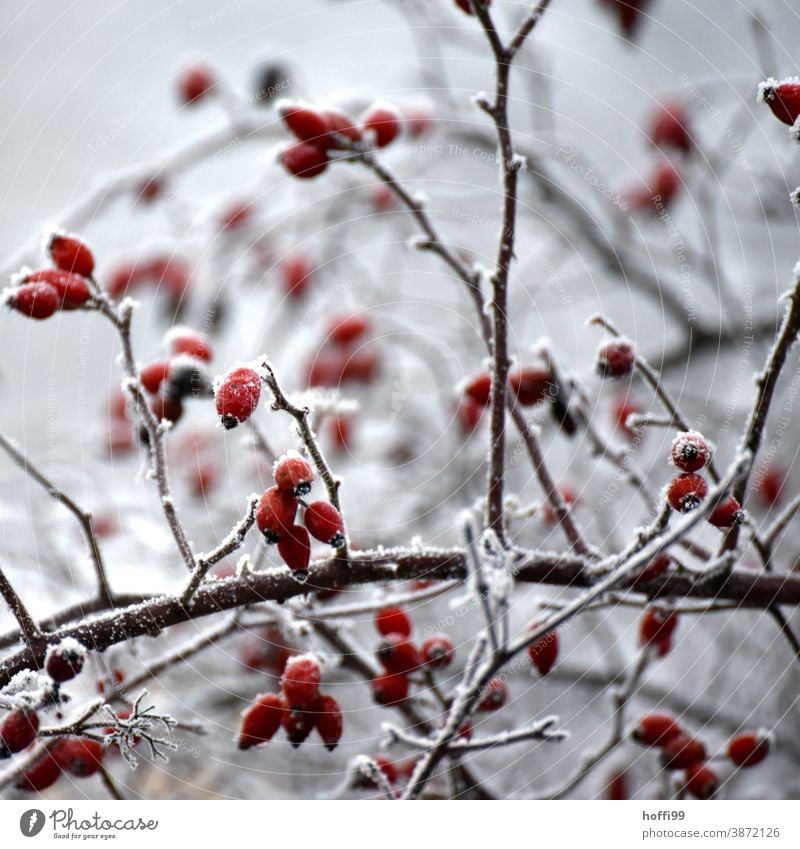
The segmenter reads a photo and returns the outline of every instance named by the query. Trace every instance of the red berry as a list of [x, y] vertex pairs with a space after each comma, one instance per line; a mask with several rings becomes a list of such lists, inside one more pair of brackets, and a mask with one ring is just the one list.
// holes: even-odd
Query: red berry
[[686, 513], [698, 507], [708, 494], [708, 486], [705, 480], [699, 475], [686, 473], [678, 476], [671, 481], [667, 490], [667, 499], [673, 509], [679, 512]]
[[210, 69], [202, 64], [197, 64], [183, 71], [178, 81], [178, 88], [181, 101], [187, 105], [196, 103], [203, 99], [216, 82]]
[[679, 103], [666, 103], [660, 105], [651, 119], [649, 135], [652, 143], [659, 147], [672, 148], [686, 152], [690, 151], [692, 147], [692, 141], [687, 126], [685, 110]]
[[28, 747], [36, 738], [39, 728], [39, 717], [35, 710], [28, 708], [17, 708], [8, 713], [0, 724], [0, 751], [4, 750], [11, 754], [17, 753]]
[[337, 451], [350, 451], [352, 447], [354, 422], [353, 418], [348, 416], [339, 415], [331, 418], [328, 424], [328, 431], [330, 439]]
[[[456, 5], [463, 11], [467, 14], [473, 15], [474, 13], [472, 6], [471, 0], [455, 0]], [[483, 5], [489, 6], [492, 0], [487, 0]]]
[[760, 85], [759, 90], [759, 98], [769, 106], [773, 113], [779, 120], [788, 125], [793, 125], [800, 114], [800, 80], [795, 78], [786, 80], [781, 82], [771, 79]]
[[633, 739], [642, 745], [649, 746], [662, 746], [684, 733], [676, 719], [667, 713], [651, 713], [642, 717], [632, 732]]
[[86, 280], [78, 274], [60, 269], [44, 269], [25, 275], [24, 283], [43, 282], [51, 285], [58, 291], [61, 309], [75, 309], [86, 303], [91, 296], [91, 290]]
[[315, 539], [337, 548], [344, 544], [346, 538], [343, 520], [338, 510], [331, 504], [321, 501], [316, 501], [308, 505], [304, 513], [304, 522], [308, 531]]
[[54, 747], [45, 753], [31, 766], [20, 775], [15, 785], [17, 789], [30, 792], [41, 792], [54, 784], [61, 775], [61, 766], [54, 754], [60, 744], [56, 743]]
[[240, 367], [232, 370], [215, 382], [214, 392], [215, 396], [216, 410], [225, 429], [232, 429], [249, 418], [256, 410], [260, 399], [261, 389], [261, 379], [258, 373], [249, 367]]
[[364, 384], [368, 384], [374, 379], [380, 368], [380, 359], [376, 353], [369, 351], [359, 351], [347, 357], [340, 372], [339, 379], [343, 382], [349, 381]]
[[393, 634], [399, 634], [404, 637], [410, 636], [412, 629], [411, 621], [407, 614], [402, 608], [396, 607], [388, 607], [378, 612], [375, 616], [374, 624], [378, 632], [383, 635]]
[[289, 173], [298, 178], [307, 179], [317, 177], [325, 171], [329, 162], [328, 155], [325, 150], [317, 146], [303, 142], [298, 142], [283, 149], [279, 155], [280, 162]]
[[154, 395], [157, 394], [163, 382], [169, 377], [171, 365], [168, 361], [157, 361], [147, 366], [140, 371], [139, 378], [141, 384], [147, 392]]
[[492, 712], [500, 709], [508, 701], [508, 688], [505, 682], [499, 678], [494, 678], [486, 686], [477, 707], [479, 711]]
[[760, 499], [765, 506], [770, 507], [779, 502], [784, 483], [784, 476], [783, 472], [775, 468], [766, 468], [761, 470], [757, 476], [757, 491]]
[[745, 516], [738, 501], [731, 496], [720, 502], [711, 512], [708, 517], [708, 522], [714, 526], [721, 529], [726, 529], [741, 524], [744, 520]]
[[289, 533], [293, 527], [297, 508], [297, 502], [294, 496], [281, 490], [276, 487], [272, 487], [263, 494], [257, 506], [256, 513], [256, 523], [258, 528], [265, 537], [268, 543], [278, 543], [281, 538]]
[[[528, 646], [528, 653], [531, 661], [538, 671], [542, 676], [546, 675], [552, 668], [558, 659], [559, 649], [559, 639], [557, 631], [551, 631], [535, 642]], [[529, 630], [536, 630], [537, 625], [535, 624], [530, 626]]]
[[390, 104], [375, 104], [361, 117], [361, 125], [365, 133], [372, 133], [375, 145], [380, 148], [385, 147], [395, 140], [402, 130], [402, 117], [398, 109]]
[[291, 452], [279, 459], [275, 465], [273, 474], [277, 487], [284, 492], [298, 496], [306, 495], [311, 489], [314, 474], [311, 465], [296, 452]]
[[344, 347], [351, 345], [369, 332], [370, 328], [370, 323], [367, 317], [359, 314], [350, 314], [334, 317], [329, 326], [328, 337], [333, 344]]
[[283, 722], [284, 729], [286, 730], [288, 738], [293, 748], [298, 748], [308, 737], [315, 727], [315, 716], [312, 712], [294, 708], [285, 711]]
[[458, 405], [456, 413], [462, 432], [468, 435], [474, 431], [481, 422], [485, 410], [485, 406], [477, 403], [471, 399], [467, 399]]
[[[558, 492], [565, 506], [569, 509], [577, 503], [579, 497], [577, 493], [570, 485], [566, 484], [558, 487]], [[542, 511], [542, 517], [546, 524], [554, 526], [558, 523], [558, 517], [550, 502], [546, 501], [543, 506]]]
[[329, 695], [321, 695], [314, 704], [313, 709], [316, 728], [325, 746], [331, 751], [335, 749], [341, 738], [343, 730], [343, 717], [341, 709], [336, 699]]
[[385, 706], [389, 706], [401, 702], [407, 697], [409, 688], [408, 675], [388, 673], [377, 677], [372, 680], [371, 685], [374, 700], [380, 705]]
[[482, 373], [471, 379], [464, 389], [464, 394], [474, 402], [483, 406], [488, 406], [490, 402], [492, 381], [490, 373]]
[[57, 289], [52, 284], [41, 282], [24, 283], [7, 294], [7, 304], [25, 316], [35, 319], [42, 320], [49, 318], [58, 310], [61, 299]]
[[323, 111], [327, 124], [327, 135], [324, 141], [326, 146], [334, 148], [341, 148], [343, 145], [337, 141], [337, 137], [341, 137], [347, 143], [359, 142], [364, 138], [361, 129], [357, 127], [351, 119], [341, 111], [329, 108]]
[[685, 788], [688, 793], [695, 798], [701, 800], [707, 800], [713, 798], [719, 787], [719, 779], [715, 772], [707, 766], [700, 764], [696, 764], [687, 768], [685, 775]]
[[[395, 784], [400, 777], [399, 763], [390, 761], [387, 757], [381, 754], [375, 754], [370, 757], [379, 768], [389, 784]], [[371, 780], [364, 776], [364, 785], [373, 787], [377, 786]]]
[[151, 410], [157, 421], [165, 420], [173, 424], [177, 423], [183, 415], [183, 402], [179, 399], [166, 394], [157, 396], [153, 399], [150, 406]]
[[762, 732], [743, 732], [730, 740], [727, 751], [729, 759], [738, 767], [752, 767], [762, 762], [770, 752], [770, 740], [768, 735]]
[[428, 666], [435, 669], [445, 668], [451, 665], [454, 659], [455, 651], [453, 644], [448, 636], [442, 634], [429, 637], [422, 643], [421, 652], [424, 663]]
[[634, 576], [631, 586], [637, 586], [648, 583], [663, 574], [670, 568], [671, 562], [671, 558], [665, 552], [658, 555], [638, 573]]
[[656, 165], [651, 184], [654, 199], [662, 201], [665, 205], [669, 204], [678, 192], [681, 186], [681, 176], [675, 165], [667, 160], [663, 160]]
[[57, 683], [62, 683], [73, 679], [81, 672], [85, 661], [86, 649], [74, 639], [66, 639], [55, 645], [50, 647], [45, 658], [45, 669], [50, 678]]
[[287, 296], [291, 298], [298, 298], [303, 296], [308, 289], [313, 279], [314, 269], [304, 256], [296, 254], [289, 257], [282, 262], [280, 269], [283, 287]]
[[50, 257], [55, 265], [60, 269], [86, 277], [90, 277], [94, 271], [95, 263], [93, 254], [87, 245], [76, 237], [56, 232], [50, 237], [47, 248]]
[[672, 443], [671, 450], [672, 463], [683, 472], [697, 472], [710, 462], [712, 451], [711, 446], [703, 435], [696, 431], [679, 432]]
[[517, 402], [523, 406], [532, 406], [546, 399], [552, 390], [551, 374], [549, 370], [539, 367], [524, 367], [511, 372], [508, 377], [509, 387]]
[[310, 558], [310, 538], [307, 530], [303, 526], [294, 525], [282, 536], [277, 545], [279, 555], [292, 572], [298, 582], [307, 581]]
[[628, 339], [616, 338], [605, 343], [599, 348], [597, 356], [597, 370], [599, 374], [605, 377], [617, 378], [629, 375], [633, 372], [636, 360], [634, 345]]
[[324, 114], [309, 104], [298, 102], [284, 102], [278, 105], [278, 112], [287, 129], [301, 142], [311, 142], [322, 143], [329, 129], [329, 124]]
[[186, 328], [174, 328], [167, 336], [168, 347], [172, 355], [184, 355], [207, 362], [213, 360], [213, 349], [208, 339], [199, 332]]
[[147, 203], [151, 203], [160, 197], [164, 189], [164, 184], [159, 177], [153, 176], [142, 183], [139, 189], [137, 199]]
[[626, 773], [623, 771], [619, 771], [612, 774], [606, 786], [605, 798], [608, 800], [626, 800], [630, 798]]
[[287, 661], [281, 681], [283, 693], [289, 705], [294, 708], [303, 708], [308, 706], [316, 699], [321, 679], [321, 668], [318, 660], [313, 655], [303, 654], [291, 658]]
[[640, 436], [642, 432], [640, 428], [628, 426], [628, 420], [629, 416], [640, 414], [642, 411], [638, 404], [628, 399], [626, 395], [615, 401], [614, 408], [614, 420], [617, 427], [622, 430], [627, 438], [631, 439], [635, 439]]
[[74, 737], [64, 740], [62, 745], [57, 749], [54, 755], [62, 770], [78, 778], [84, 778], [93, 775], [100, 769], [105, 750], [104, 746], [98, 741]]
[[253, 211], [254, 207], [252, 202], [248, 200], [235, 200], [224, 208], [221, 213], [219, 219], [219, 226], [221, 231], [231, 231], [239, 229], [249, 222], [253, 216]]
[[701, 763], [706, 760], [706, 748], [702, 742], [683, 733], [674, 737], [662, 746], [662, 764], [665, 769], [686, 769], [696, 764]]
[[679, 620], [678, 613], [664, 611], [658, 608], [649, 608], [644, 613], [640, 622], [640, 643], [644, 645], [650, 643], [658, 643], [671, 638], [677, 627]]
[[238, 748], [244, 750], [261, 745], [271, 740], [283, 722], [285, 710], [281, 698], [274, 694], [263, 694], [244, 712], [238, 742]]
[[407, 673], [419, 667], [420, 663], [419, 653], [412, 642], [399, 633], [390, 633], [385, 636], [376, 650], [376, 656], [387, 671], [391, 673]]
[[602, 0], [603, 3], [610, 8], [617, 18], [620, 29], [625, 36], [630, 39], [634, 36], [641, 23], [645, 8], [650, 0]]

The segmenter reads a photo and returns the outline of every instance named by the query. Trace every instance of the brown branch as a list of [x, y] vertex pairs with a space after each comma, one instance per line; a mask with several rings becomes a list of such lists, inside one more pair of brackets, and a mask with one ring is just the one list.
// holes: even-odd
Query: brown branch
[[[312, 591], [392, 581], [402, 581], [426, 578], [436, 580], [464, 579], [467, 573], [463, 551], [456, 549], [421, 552], [404, 550], [373, 552], [350, 552], [348, 569], [336, 557], [313, 563], [308, 584], [299, 585], [288, 570], [272, 570], [208, 583], [199, 589], [189, 609], [175, 597], [154, 597], [127, 608], [98, 615], [91, 619], [61, 625], [53, 634], [53, 639], [73, 636], [89, 648], [102, 651], [113, 645], [144, 635], [154, 636], [173, 625], [268, 600], [282, 601]], [[742, 569], [735, 569], [701, 582], [686, 574], [670, 574], [655, 580], [646, 587], [649, 597], [683, 597], [736, 602], [741, 606], [764, 609], [773, 604], [800, 607], [800, 576], [772, 574]], [[579, 588], [593, 587], [595, 581], [585, 568], [584, 558], [530, 551], [519, 560], [514, 570], [516, 582]], [[0, 687], [22, 669], [41, 667], [46, 646], [24, 648], [0, 662]]]
[[0, 594], [10, 609], [18, 623], [22, 641], [30, 647], [41, 642], [42, 634], [38, 626], [6, 576], [4, 571], [0, 567]]

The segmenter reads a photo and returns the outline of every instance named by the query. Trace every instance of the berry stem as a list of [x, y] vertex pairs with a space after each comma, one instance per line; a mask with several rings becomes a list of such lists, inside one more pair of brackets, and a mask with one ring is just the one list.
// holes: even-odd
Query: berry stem
[[[320, 476], [326, 488], [330, 503], [342, 514], [339, 496], [340, 479], [333, 474], [323, 454], [316, 437], [309, 423], [310, 411], [308, 407], [298, 407], [290, 401], [282, 389], [270, 364], [265, 359], [263, 366], [267, 373], [266, 382], [273, 394], [275, 400], [274, 408], [286, 412], [295, 419], [300, 437]], [[345, 540], [337, 550], [337, 558], [346, 563], [349, 558], [347, 541]]]

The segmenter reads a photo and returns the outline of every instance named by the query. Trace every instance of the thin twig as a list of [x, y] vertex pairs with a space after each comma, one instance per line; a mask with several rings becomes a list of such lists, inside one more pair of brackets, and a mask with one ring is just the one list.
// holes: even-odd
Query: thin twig
[[82, 509], [72, 498], [50, 481], [42, 471], [35, 465], [9, 440], [0, 433], [0, 446], [24, 472], [46, 490], [51, 497], [63, 504], [66, 508], [77, 520], [85, 537], [95, 572], [97, 587], [97, 597], [111, 606], [113, 602], [113, 597], [109, 586], [105, 567], [99, 544], [93, 528], [91, 513]]

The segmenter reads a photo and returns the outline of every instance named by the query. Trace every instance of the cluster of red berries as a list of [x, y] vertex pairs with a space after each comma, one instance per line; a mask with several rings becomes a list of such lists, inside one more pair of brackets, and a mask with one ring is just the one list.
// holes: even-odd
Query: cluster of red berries
[[[59, 739], [32, 765], [18, 778], [17, 787], [24, 790], [39, 791], [51, 786], [64, 771], [79, 778], [94, 774], [99, 769], [104, 753], [104, 747], [100, 742], [76, 737]], [[39, 733], [40, 721], [38, 713], [32, 707], [20, 707], [10, 711], [0, 724], [0, 759], [9, 757], [26, 749], [34, 742]], [[66, 639], [50, 647], [46, 653], [44, 667], [46, 672], [56, 686], [53, 692], [54, 700], [59, 700], [58, 686], [73, 679], [81, 673], [85, 664], [86, 649], [74, 639]]]
[[668, 102], [660, 105], [651, 117], [648, 129], [649, 141], [659, 150], [659, 156], [647, 181], [647, 189], [637, 189], [626, 193], [625, 200], [635, 209], [642, 211], [658, 211], [658, 203], [668, 206], [678, 193], [682, 184], [682, 177], [675, 160], [670, 154], [687, 155], [694, 149], [685, 108], [676, 102]]
[[292, 746], [297, 748], [304, 742], [315, 728], [326, 747], [333, 752], [341, 738], [343, 730], [343, 717], [338, 702], [332, 696], [320, 693], [321, 670], [319, 662], [314, 656], [306, 654], [292, 657], [286, 663], [281, 681], [282, 695], [268, 693], [259, 696], [249, 708], [244, 712], [238, 742], [239, 748], [244, 750], [265, 744], [271, 740], [279, 728], [283, 727]]
[[759, 100], [768, 105], [775, 116], [782, 122], [790, 126], [795, 125], [800, 114], [800, 80], [796, 77], [778, 81], [771, 78], [760, 84], [758, 91]]
[[169, 358], [154, 361], [140, 370], [139, 380], [146, 393], [151, 396], [151, 409], [158, 420], [166, 420], [174, 424], [182, 417], [184, 400], [207, 397], [211, 394], [211, 382], [204, 366], [213, 359], [213, 349], [207, 338], [198, 332], [188, 328], [177, 327], [168, 332], [165, 340]]
[[54, 267], [24, 272], [15, 286], [5, 291], [5, 301], [9, 306], [27, 317], [39, 320], [47, 319], [59, 311], [68, 311], [78, 309], [86, 304], [91, 298], [91, 290], [89, 282], [94, 270], [94, 258], [92, 252], [84, 242], [74, 236], [56, 232], [49, 237], [47, 250]]
[[[684, 787], [688, 793], [698, 799], [710, 799], [716, 794], [720, 783], [717, 774], [707, 765], [708, 757], [706, 746], [701, 740], [686, 733], [676, 719], [667, 713], [650, 713], [641, 718], [632, 732], [633, 739], [641, 745], [659, 749], [661, 754], [661, 766], [667, 770], [684, 770]], [[754, 766], [762, 762], [769, 754], [770, 742], [768, 735], [762, 732], [742, 732], [730, 740], [727, 749], [727, 757], [736, 767], [745, 768]]]
[[173, 305], [178, 308], [191, 282], [191, 269], [186, 261], [173, 255], [159, 255], [135, 260], [126, 260], [115, 267], [108, 275], [104, 283], [105, 290], [112, 298], [119, 298], [132, 291], [144, 287], [151, 287], [166, 294]]
[[378, 704], [388, 706], [402, 702], [408, 695], [410, 684], [409, 675], [415, 671], [424, 668], [432, 670], [444, 669], [453, 662], [455, 651], [452, 641], [445, 634], [438, 634], [427, 637], [419, 647], [411, 640], [412, 626], [411, 620], [406, 611], [398, 607], [389, 607], [378, 612], [373, 622], [382, 639], [376, 650], [376, 656], [385, 672], [371, 681], [373, 697]]
[[40, 792], [51, 786], [64, 774], [80, 779], [91, 777], [101, 769], [106, 749], [102, 743], [96, 740], [78, 737], [59, 738], [46, 752], [21, 774], [16, 784], [17, 789], [29, 792]]
[[380, 370], [380, 358], [375, 348], [364, 344], [371, 333], [371, 324], [366, 316], [355, 313], [335, 315], [329, 323], [323, 344], [308, 367], [307, 380], [309, 387], [335, 387], [344, 383], [368, 385], [374, 380]]
[[[711, 460], [712, 452], [710, 444], [702, 434], [696, 431], [679, 432], [672, 443], [671, 456], [673, 464], [682, 472], [669, 483], [667, 490], [667, 499], [671, 507], [678, 512], [685, 513], [697, 508], [705, 499], [708, 493], [708, 485], [704, 478], [698, 474]], [[708, 516], [709, 523], [720, 529], [726, 529], [742, 523], [745, 517], [740, 505], [733, 496], [728, 496], [717, 504]]]
[[240, 366], [231, 370], [224, 375], [215, 379], [213, 385], [216, 409], [224, 429], [229, 430], [248, 420], [256, 410], [260, 400], [262, 379], [259, 373], [249, 366]]
[[[256, 524], [268, 543], [277, 545], [279, 554], [299, 582], [307, 580], [310, 557], [310, 536], [337, 549], [344, 544], [346, 537], [342, 516], [332, 504], [322, 501], [316, 501], [306, 504], [301, 498], [311, 490], [314, 474], [310, 464], [296, 452], [290, 452], [276, 462], [273, 472], [275, 484], [262, 495], [256, 510]], [[296, 522], [298, 508], [302, 508], [302, 526]]]
[[[519, 406], [534, 406], [542, 402], [555, 399], [558, 393], [558, 387], [550, 367], [544, 362], [515, 368], [508, 373], [508, 391]], [[468, 380], [463, 390], [463, 397], [458, 408], [458, 416], [465, 430], [470, 432], [477, 426], [485, 409], [491, 404], [492, 375], [488, 372], [481, 372]]]
[[323, 173], [331, 160], [331, 152], [351, 150], [354, 145], [366, 144], [379, 148], [387, 147], [399, 136], [403, 127], [403, 117], [399, 109], [390, 104], [376, 103], [369, 107], [357, 121], [338, 110], [330, 108], [319, 108], [308, 103], [287, 101], [279, 104], [279, 113], [286, 127], [298, 141], [283, 149], [280, 155], [280, 161], [289, 173], [299, 178], [313, 178]]

